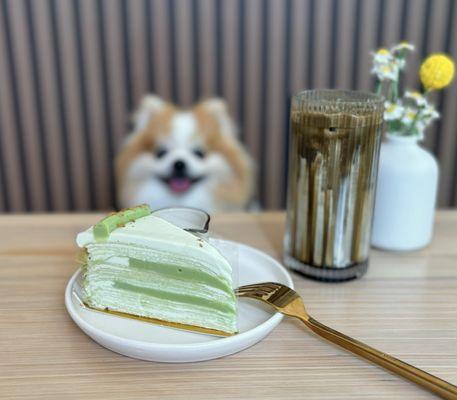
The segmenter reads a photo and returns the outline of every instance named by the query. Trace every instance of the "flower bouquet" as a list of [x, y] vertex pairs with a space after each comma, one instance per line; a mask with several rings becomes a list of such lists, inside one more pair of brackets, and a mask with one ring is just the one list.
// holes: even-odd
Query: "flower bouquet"
[[434, 105], [428, 99], [430, 92], [442, 89], [450, 84], [454, 75], [454, 63], [446, 54], [434, 54], [425, 59], [420, 67], [419, 75], [422, 86], [421, 91], [406, 90], [403, 95], [399, 94], [401, 73], [405, 70], [407, 57], [414, 48], [411, 44], [403, 42], [389, 49], [383, 48], [373, 54], [373, 65], [372, 72], [377, 78], [375, 90], [386, 97], [384, 115], [387, 131], [386, 139], [381, 145], [372, 236], [372, 245], [387, 250], [413, 250], [423, 247], [429, 243], [432, 237], [433, 223], [439, 172], [438, 164], [434, 156], [417, 143], [424, 138], [424, 130], [440, 116]]
[[402, 97], [399, 93], [401, 72], [405, 70], [407, 57], [410, 52], [414, 50], [414, 46], [406, 42], [401, 42], [390, 49], [382, 48], [373, 54], [373, 64], [372, 73], [377, 77], [375, 92], [384, 94], [386, 98], [384, 118], [386, 122], [388, 134], [402, 136], [414, 136], [419, 140], [423, 139], [425, 128], [430, 125], [432, 121], [438, 118], [439, 114], [435, 107], [426, 97], [431, 91], [443, 89], [451, 83], [454, 75], [454, 63], [446, 54], [434, 54], [425, 59], [420, 68], [419, 75], [423, 88], [422, 92], [406, 90]]

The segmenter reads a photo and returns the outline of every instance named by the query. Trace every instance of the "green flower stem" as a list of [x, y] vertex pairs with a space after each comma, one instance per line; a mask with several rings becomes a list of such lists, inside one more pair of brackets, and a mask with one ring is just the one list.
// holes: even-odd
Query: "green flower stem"
[[377, 94], [381, 94], [382, 82], [378, 79], [377, 78], [375, 85], [375, 93]]
[[393, 81], [392, 84], [392, 102], [396, 103], [398, 99], [399, 83], [399, 76], [398, 76], [396, 81]]
[[424, 107], [419, 108], [419, 109], [410, 125], [408, 130], [406, 131], [406, 135], [404, 136], [409, 136], [413, 134], [416, 127], [417, 122], [420, 118], [422, 110], [423, 112]]

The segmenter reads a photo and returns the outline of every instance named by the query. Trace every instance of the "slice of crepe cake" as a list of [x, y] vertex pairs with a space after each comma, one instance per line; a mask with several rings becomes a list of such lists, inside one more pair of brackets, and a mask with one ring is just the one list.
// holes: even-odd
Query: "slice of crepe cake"
[[85, 303], [92, 308], [117, 312], [169, 322], [216, 330], [230, 334], [237, 333], [237, 312], [236, 299], [232, 287], [232, 270], [230, 264], [214, 247], [202, 239], [160, 218], [153, 216], [147, 206], [139, 206], [112, 214], [77, 236], [77, 244], [87, 252], [83, 262], [83, 281], [82, 286]]

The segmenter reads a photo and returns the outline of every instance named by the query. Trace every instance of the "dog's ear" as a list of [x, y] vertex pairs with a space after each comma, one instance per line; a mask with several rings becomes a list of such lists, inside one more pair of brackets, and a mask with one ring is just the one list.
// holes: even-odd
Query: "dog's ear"
[[137, 132], [144, 129], [147, 125], [151, 117], [158, 112], [164, 109], [168, 104], [166, 101], [155, 95], [147, 95], [141, 100], [139, 108], [135, 111], [132, 117], [133, 127], [133, 131]]
[[238, 132], [236, 126], [234, 122], [230, 116], [228, 108], [226, 101], [220, 98], [209, 98], [198, 103], [196, 107], [202, 110], [207, 114], [216, 119], [219, 124], [220, 124], [221, 132], [228, 135], [237, 136]]
[[211, 98], [203, 100], [196, 106], [201, 107], [212, 114], [217, 115], [228, 114], [228, 109], [226, 101], [220, 98]]

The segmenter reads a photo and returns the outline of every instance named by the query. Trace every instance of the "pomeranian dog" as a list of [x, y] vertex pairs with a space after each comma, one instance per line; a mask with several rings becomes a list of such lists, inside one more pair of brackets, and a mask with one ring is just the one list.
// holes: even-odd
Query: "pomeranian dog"
[[199, 208], [208, 212], [241, 210], [246, 208], [252, 199], [254, 169], [252, 160], [237, 138], [237, 129], [228, 112], [225, 101], [215, 98], [202, 101], [190, 109], [180, 109], [156, 96], [150, 95], [143, 99], [133, 118], [134, 130], [128, 137], [116, 160], [116, 175], [119, 206], [126, 207], [146, 203], [153, 209], [174, 206], [181, 206]]

